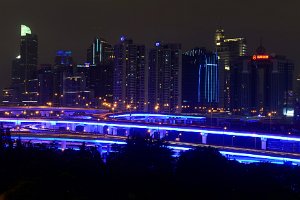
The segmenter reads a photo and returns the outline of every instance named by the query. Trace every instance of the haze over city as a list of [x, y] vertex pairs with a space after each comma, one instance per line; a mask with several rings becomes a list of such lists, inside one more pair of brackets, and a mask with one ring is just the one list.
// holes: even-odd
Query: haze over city
[[0, 0], [0, 39], [0, 91], [0, 200], [71, 199], [77, 200], [96, 199], [204, 199], [300, 199], [300, 72], [299, 39], [300, 0], [276, 1], [272, 0], [168, 0]]
[[171, 1], [134, 1], [100, 0], [79, 0], [75, 1], [67, 0], [38, 1], [34, 0], [21, 1], [13, 0], [2, 0], [0, 9], [1, 15], [0, 21], [1, 27], [0, 38], [2, 38], [0, 53], [0, 64], [2, 71], [0, 78], [0, 84], [1, 88], [9, 86], [11, 67], [11, 61], [19, 54], [20, 24], [27, 24], [39, 38], [39, 64], [47, 63], [51, 64], [54, 62], [55, 52], [61, 49], [72, 50], [74, 59], [78, 63], [84, 62], [86, 58], [86, 50], [95, 36], [101, 36], [114, 45], [122, 35], [126, 35], [137, 43], [145, 44], [150, 48], [156, 40], [182, 43], [183, 51], [199, 46], [203, 46], [213, 50], [215, 30], [220, 26], [225, 30], [225, 34], [229, 37], [245, 37], [248, 45], [248, 53], [252, 54], [259, 44], [260, 38], [264, 39], [263, 43], [269, 53], [273, 52], [284, 55], [295, 62], [295, 71], [299, 74], [298, 66], [300, 62], [298, 50], [300, 29], [298, 21], [300, 15], [297, 10], [300, 5], [299, 1], [288, 0], [283, 3], [276, 1], [260, 1], [256, 0], [250, 1], [199, 1], [195, 0], [181, 1], [177, 0]]

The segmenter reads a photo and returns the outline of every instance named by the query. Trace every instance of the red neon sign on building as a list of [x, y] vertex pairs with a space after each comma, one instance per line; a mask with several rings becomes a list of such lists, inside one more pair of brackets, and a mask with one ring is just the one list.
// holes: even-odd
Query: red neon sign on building
[[252, 58], [254, 60], [265, 60], [270, 58], [270, 56], [268, 55], [253, 55]]

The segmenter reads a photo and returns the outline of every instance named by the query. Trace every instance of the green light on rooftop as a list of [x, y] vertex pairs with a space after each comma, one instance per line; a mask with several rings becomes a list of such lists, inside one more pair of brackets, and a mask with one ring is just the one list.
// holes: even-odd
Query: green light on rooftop
[[25, 25], [21, 25], [21, 36], [26, 36], [26, 34], [31, 34], [31, 29]]

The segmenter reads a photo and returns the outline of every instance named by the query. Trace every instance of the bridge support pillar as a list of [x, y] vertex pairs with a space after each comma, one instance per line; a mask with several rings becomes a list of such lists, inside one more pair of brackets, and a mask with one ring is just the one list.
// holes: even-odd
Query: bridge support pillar
[[61, 144], [61, 148], [63, 152], [66, 148], [66, 141], [62, 141]]
[[85, 128], [85, 132], [94, 132], [94, 126], [92, 125], [86, 125]]
[[104, 126], [100, 125], [98, 125], [97, 128], [97, 132], [102, 133], [103, 133], [103, 130]]
[[56, 122], [52, 121], [50, 123], [50, 128], [55, 129], [56, 125]]
[[108, 127], [107, 132], [108, 135], [112, 135], [113, 133], [113, 127]]
[[21, 125], [21, 122], [17, 120], [15, 123], [15, 126], [20, 125]]
[[160, 139], [164, 138], [166, 135], [166, 130], [160, 130]]
[[117, 135], [117, 128], [115, 127], [113, 128], [112, 129], [112, 133], [113, 135]]
[[152, 139], [154, 136], [155, 129], [150, 129], [152, 130], [148, 130], [149, 134], [149, 135]]
[[267, 148], [267, 138], [261, 138], [261, 148], [262, 150], [266, 150]]
[[99, 145], [97, 148], [97, 149], [101, 156], [102, 156], [102, 145]]
[[125, 129], [125, 135], [127, 138], [130, 134], [130, 128], [126, 128], [128, 129]]
[[207, 138], [208, 134], [206, 133], [201, 133], [202, 139], [202, 144], [207, 144]]
[[44, 127], [49, 129], [50, 127], [51, 129], [51, 124], [46, 122], [41, 124], [44, 126]]
[[107, 143], [106, 150], [108, 156], [111, 150], [111, 146], [112, 145], [108, 144]]
[[170, 124], [176, 124], [176, 120], [174, 119], [170, 119]]
[[76, 130], [76, 126], [73, 122], [71, 125], [71, 130], [74, 131]]

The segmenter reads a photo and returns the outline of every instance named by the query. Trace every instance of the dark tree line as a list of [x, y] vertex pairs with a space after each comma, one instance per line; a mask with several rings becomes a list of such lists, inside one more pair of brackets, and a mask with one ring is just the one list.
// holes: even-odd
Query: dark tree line
[[113, 146], [105, 164], [97, 149], [82, 145], [79, 151], [71, 150], [62, 150], [47, 148], [35, 148], [27, 145], [26, 149], [20, 140], [15, 147], [9, 146], [0, 147], [0, 199], [17, 200], [22, 199], [54, 199], [70, 199], [74, 200], [91, 199], [300, 199], [300, 167], [288, 165], [277, 165], [268, 163], [244, 164], [228, 160], [215, 149], [211, 148], [198, 148], [184, 152], [178, 158], [173, 157], [173, 153], [163, 142], [150, 139], [138, 138], [128, 139], [128, 144], [121, 146]]

